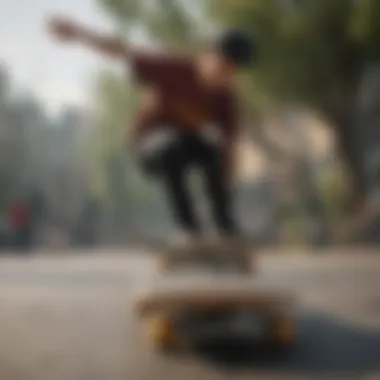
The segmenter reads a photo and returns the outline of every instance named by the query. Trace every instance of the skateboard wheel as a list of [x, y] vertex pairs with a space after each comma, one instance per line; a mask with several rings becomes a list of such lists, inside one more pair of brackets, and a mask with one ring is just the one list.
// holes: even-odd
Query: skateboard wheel
[[274, 331], [274, 341], [282, 346], [288, 346], [293, 344], [295, 340], [295, 329], [294, 324], [290, 317], [285, 315], [278, 315], [275, 320]]
[[157, 350], [161, 351], [166, 352], [174, 350], [177, 344], [177, 335], [175, 331], [175, 328], [169, 316], [160, 314], [162, 315], [157, 315], [151, 318], [149, 322], [149, 333], [151, 341]]

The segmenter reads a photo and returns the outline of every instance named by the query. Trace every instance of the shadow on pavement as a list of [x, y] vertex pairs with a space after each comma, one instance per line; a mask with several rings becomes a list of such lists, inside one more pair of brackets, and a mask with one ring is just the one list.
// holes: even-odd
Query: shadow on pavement
[[274, 353], [261, 349], [244, 346], [232, 345], [231, 342], [212, 348], [199, 349], [197, 355], [207, 362], [224, 370], [262, 370], [298, 373], [302, 373], [306, 375], [336, 373], [362, 373], [380, 371], [380, 332], [349, 325], [329, 316], [304, 313], [297, 318], [299, 333], [298, 345], [288, 352]]

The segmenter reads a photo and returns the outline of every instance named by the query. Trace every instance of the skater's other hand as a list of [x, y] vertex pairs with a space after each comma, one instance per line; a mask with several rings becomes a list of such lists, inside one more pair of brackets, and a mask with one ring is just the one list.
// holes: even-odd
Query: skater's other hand
[[63, 42], [70, 42], [74, 41], [80, 37], [81, 27], [77, 24], [71, 20], [60, 17], [52, 17], [48, 22], [48, 28], [49, 32], [53, 35], [59, 40]]

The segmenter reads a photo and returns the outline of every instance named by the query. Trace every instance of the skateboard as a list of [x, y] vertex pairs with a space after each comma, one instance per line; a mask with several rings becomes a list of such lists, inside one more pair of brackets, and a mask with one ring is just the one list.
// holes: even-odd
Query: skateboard
[[184, 246], [168, 245], [161, 247], [160, 251], [159, 266], [163, 273], [182, 268], [195, 267], [206, 267], [221, 271], [234, 271], [243, 274], [249, 274], [253, 272], [254, 268], [251, 252], [251, 248], [247, 243], [234, 241], [212, 242], [206, 242], [198, 242], [188, 246]]
[[193, 348], [200, 344], [210, 342], [216, 342], [220, 339], [242, 339], [250, 342], [268, 344], [275, 348], [288, 348], [295, 343], [295, 328], [292, 314], [294, 299], [286, 294], [261, 290], [248, 290], [248, 286], [238, 287], [213, 287], [209, 285], [195, 288], [179, 288], [158, 292], [152, 292], [138, 297], [136, 301], [136, 312], [139, 317], [147, 326], [149, 341], [157, 351], [164, 353], [171, 353]]

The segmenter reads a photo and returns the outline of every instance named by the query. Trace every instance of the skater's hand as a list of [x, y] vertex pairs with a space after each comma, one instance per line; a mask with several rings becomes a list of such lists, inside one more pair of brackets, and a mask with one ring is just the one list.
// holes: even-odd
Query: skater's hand
[[81, 35], [82, 29], [80, 25], [68, 19], [57, 17], [52, 17], [48, 22], [48, 28], [49, 32], [53, 35], [59, 40], [63, 42], [72, 42], [79, 39]]

